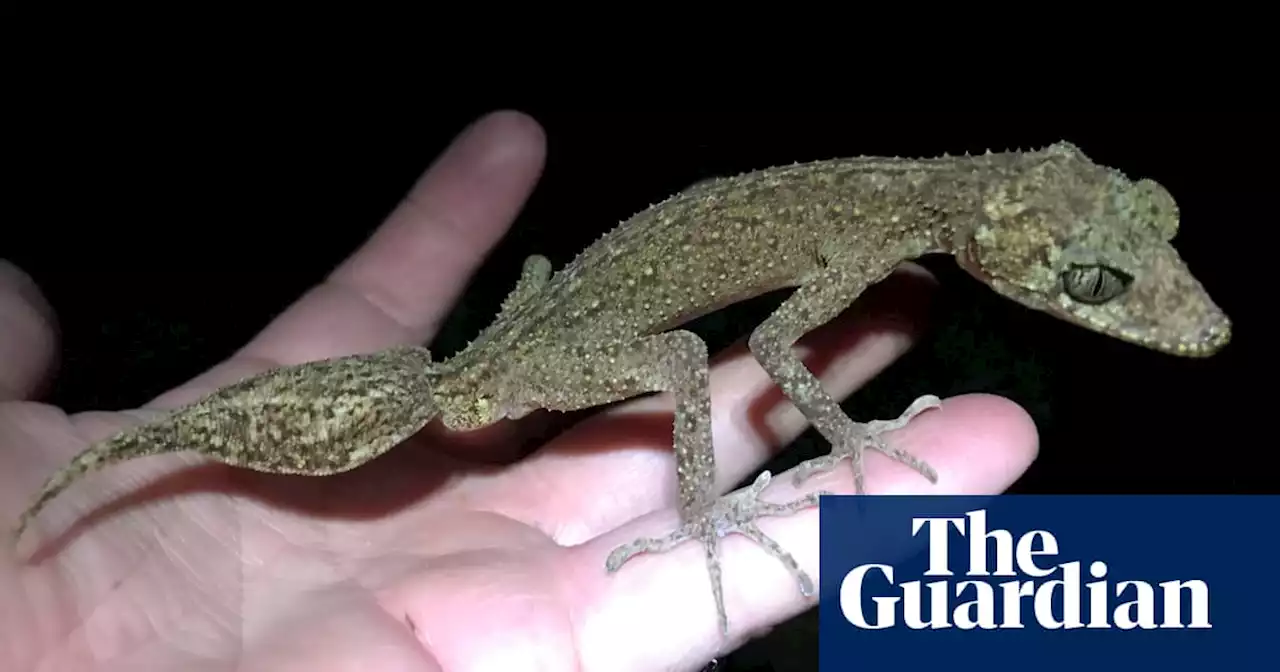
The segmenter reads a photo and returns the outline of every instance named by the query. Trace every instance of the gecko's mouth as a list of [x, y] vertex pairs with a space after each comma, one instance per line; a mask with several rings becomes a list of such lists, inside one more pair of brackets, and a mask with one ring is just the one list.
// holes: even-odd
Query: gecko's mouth
[[1186, 344], [1186, 351], [1177, 353], [1189, 356], [1202, 357], [1214, 354], [1223, 348], [1230, 342], [1232, 335], [1232, 324], [1225, 314], [1218, 313], [1202, 327], [1196, 338]]
[[1111, 336], [1123, 341], [1175, 356], [1198, 358], [1212, 356], [1229, 343], [1232, 333], [1232, 324], [1225, 314], [1213, 307], [1203, 318], [1193, 322], [1184, 315], [1171, 315], [1158, 322], [1135, 321], [1121, 309], [1076, 304], [1071, 306], [1055, 306], [1049, 312], [1070, 323]]

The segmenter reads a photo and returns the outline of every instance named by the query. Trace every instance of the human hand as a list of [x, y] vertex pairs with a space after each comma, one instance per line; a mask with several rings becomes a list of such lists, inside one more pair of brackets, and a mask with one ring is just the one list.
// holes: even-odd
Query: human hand
[[[665, 394], [618, 405], [563, 433], [526, 459], [515, 461], [508, 427], [452, 436], [431, 428], [361, 469], [320, 479], [234, 470], [183, 452], [108, 467], [75, 484], [48, 507], [27, 534], [53, 549], [30, 560], [8, 547], [0, 557], [0, 668], [18, 670], [246, 670], [693, 669], [737, 643], [721, 639], [701, 551], [695, 544], [632, 562], [614, 576], [604, 573], [604, 559], [620, 543], [670, 529], [676, 522], [670, 400]], [[429, 340], [477, 265], [510, 224], [542, 171], [542, 131], [525, 116], [501, 112], [479, 121], [441, 157], [369, 242], [230, 359], [146, 405], [151, 411], [177, 407], [240, 378], [271, 367]], [[46, 477], [89, 444], [139, 421], [137, 414], [94, 412], [69, 416], [57, 408], [24, 400], [38, 389], [55, 352], [50, 318], [34, 285], [15, 268], [0, 266], [0, 395], [0, 513], [12, 522]], [[1020, 408], [993, 396], [952, 398], [891, 438], [938, 469], [938, 486], [876, 454], [866, 460], [870, 492], [995, 493], [1007, 488], [1035, 457], [1035, 429]], [[717, 356], [712, 378], [714, 424], [722, 489], [733, 487], [807, 427], [741, 345]], [[841, 399], [905, 351], [915, 335], [928, 278], [912, 270], [889, 281], [857, 309], [801, 341], [806, 352], [823, 359], [822, 382]], [[735, 641], [808, 608], [787, 570], [745, 540], [731, 537], [721, 547], [729, 621]], [[816, 579], [817, 511], [760, 522]], [[804, 490], [852, 491], [850, 470], [840, 468], [806, 482]], [[777, 477], [767, 495], [775, 502], [796, 496], [789, 478]]]

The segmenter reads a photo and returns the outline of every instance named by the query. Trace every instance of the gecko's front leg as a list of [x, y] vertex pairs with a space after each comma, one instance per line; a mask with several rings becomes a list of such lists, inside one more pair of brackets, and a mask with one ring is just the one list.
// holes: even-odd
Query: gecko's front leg
[[716, 492], [716, 467], [712, 437], [708, 352], [701, 338], [688, 331], [673, 331], [650, 336], [631, 343], [614, 345], [569, 359], [573, 364], [558, 366], [556, 376], [560, 384], [536, 402], [546, 408], [576, 408], [623, 399], [650, 392], [670, 392], [675, 399], [674, 442], [678, 476], [680, 527], [664, 537], [639, 539], [613, 550], [606, 562], [606, 570], [614, 573], [636, 554], [665, 552], [693, 539], [703, 545], [721, 630], [727, 635], [728, 621], [724, 602], [718, 551], [719, 539], [734, 532], [752, 539], [791, 570], [804, 594], [813, 595], [815, 585], [790, 554], [758, 528], [754, 521], [765, 516], [787, 515], [817, 505], [820, 492], [781, 505], [764, 501], [759, 497], [771, 478], [766, 471], [749, 487], [721, 497]]
[[807, 332], [833, 319], [851, 304], [869, 283], [867, 274], [849, 259], [836, 259], [793, 293], [750, 335], [749, 346], [756, 359], [807, 419], [832, 445], [831, 453], [803, 463], [796, 468], [795, 481], [797, 485], [814, 473], [829, 470], [845, 457], [851, 458], [856, 493], [865, 493], [863, 459], [866, 448], [880, 452], [918, 472], [932, 482], [938, 481], [936, 471], [925, 462], [887, 443], [882, 434], [904, 427], [918, 414], [941, 405], [941, 401], [934, 395], [919, 396], [897, 419], [859, 423], [852, 420], [792, 351], [791, 346]]

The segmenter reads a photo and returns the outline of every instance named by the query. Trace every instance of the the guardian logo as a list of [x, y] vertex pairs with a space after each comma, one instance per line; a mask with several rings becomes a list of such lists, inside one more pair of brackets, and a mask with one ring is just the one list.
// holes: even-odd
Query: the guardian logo
[[1280, 554], [1280, 536], [1272, 532], [1280, 515], [1280, 496], [1075, 495], [1006, 495], [991, 496], [857, 495], [824, 497], [820, 503], [819, 670], [827, 671], [868, 670], [978, 672], [1007, 669], [1058, 672], [1133, 670], [1264, 670], [1275, 669], [1276, 613], [1280, 606], [1276, 561]]
[[[1112, 580], [1106, 560], [1056, 562], [1060, 544], [1053, 533], [1038, 529], [1017, 536], [1005, 529], [989, 529], [985, 507], [954, 517], [912, 517], [910, 535], [927, 541], [927, 568], [922, 575], [938, 579], [897, 581], [893, 564], [861, 563], [843, 575], [839, 585], [839, 609], [849, 624], [864, 630], [880, 630], [902, 626], [915, 630], [958, 628], [964, 630], [1021, 629], [1030, 625], [1048, 629], [1210, 629], [1210, 585], [1198, 578], [1169, 578], [1155, 582], [1134, 579]], [[952, 543], [967, 543], [967, 561], [959, 577], [951, 565]], [[867, 597], [875, 604], [871, 614], [864, 609]]]

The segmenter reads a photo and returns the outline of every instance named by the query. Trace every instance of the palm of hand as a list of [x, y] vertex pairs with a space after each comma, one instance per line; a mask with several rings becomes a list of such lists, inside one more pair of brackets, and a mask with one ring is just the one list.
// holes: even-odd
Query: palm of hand
[[[461, 439], [425, 432], [355, 472], [318, 479], [273, 476], [234, 470], [179, 454], [141, 460], [92, 475], [60, 497], [35, 524], [40, 549], [30, 562], [11, 549], [1, 556], [3, 669], [395, 669], [635, 669], [696, 667], [729, 644], [720, 641], [700, 550], [691, 545], [606, 576], [603, 559], [614, 546], [674, 524], [669, 400], [655, 396], [620, 406], [561, 435], [529, 459], [508, 464], [516, 447], [501, 427]], [[156, 409], [175, 407], [252, 372], [278, 365], [426, 340], [484, 253], [509, 225], [540, 172], [543, 148], [537, 125], [518, 115], [498, 114], [481, 121], [442, 156], [373, 240], [230, 360], [148, 405]], [[948, 492], [996, 492], [1010, 484], [1034, 457], [1035, 434], [1020, 409], [995, 397], [959, 397], [900, 433], [902, 446], [937, 465]], [[8, 400], [0, 408], [4, 515], [12, 520], [44, 478], [90, 442], [139, 420], [124, 413], [65, 414], [51, 406]], [[740, 347], [718, 358], [713, 381], [716, 435], [726, 490], [806, 427], [798, 413], [782, 404], [766, 418], [749, 418], [771, 385]], [[737, 635], [778, 622], [806, 607], [785, 570], [743, 543], [723, 547], [731, 623]], [[805, 343], [832, 356], [823, 381], [843, 397], [907, 346], [912, 334], [886, 332], [853, 340], [843, 319]], [[19, 275], [11, 272], [7, 307], [27, 322], [29, 371], [0, 371], [0, 384], [27, 393], [47, 368], [50, 338]], [[802, 514], [768, 529], [816, 576], [816, 515]], [[869, 458], [867, 467], [873, 491], [921, 491], [928, 484], [886, 461]], [[805, 486], [848, 492], [852, 478], [840, 469]], [[789, 498], [787, 479], [776, 479], [770, 498]]]

